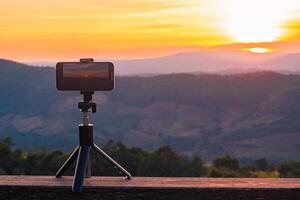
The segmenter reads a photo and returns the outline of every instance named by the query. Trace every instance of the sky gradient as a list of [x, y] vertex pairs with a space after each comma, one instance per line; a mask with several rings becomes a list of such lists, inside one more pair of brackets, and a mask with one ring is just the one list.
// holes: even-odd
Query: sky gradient
[[300, 0], [187, 0], [183, 1], [175, 0], [112, 0], [108, 1], [92, 0], [68, 0], [64, 1], [58, 0], [12, 0], [0, 2], [0, 57], [21, 61], [47, 61], [73, 59], [80, 57], [110, 58], [119, 59], [142, 58], [162, 56], [180, 52], [203, 51], [221, 49], [227, 46], [236, 47], [240, 50], [255, 53], [269, 53], [275, 51], [295, 51], [300, 39]]

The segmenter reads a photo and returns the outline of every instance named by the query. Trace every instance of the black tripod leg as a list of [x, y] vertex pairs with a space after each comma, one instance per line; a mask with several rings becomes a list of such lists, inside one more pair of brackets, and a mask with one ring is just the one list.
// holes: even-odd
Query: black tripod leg
[[61, 168], [60, 168], [56, 174], [57, 179], [58, 178], [62, 176], [65, 171], [69, 168], [72, 163], [76, 158], [78, 154], [79, 150], [79, 146], [75, 148], [68, 158], [64, 163]]
[[108, 161], [116, 168], [125, 175], [127, 176], [127, 179], [131, 179], [132, 178], [131, 174], [127, 171], [118, 163], [107, 154], [100, 148], [95, 144], [93, 145], [93, 149], [101, 155]]
[[90, 148], [92, 147], [85, 145], [79, 147], [79, 153], [77, 161], [76, 166], [73, 183], [72, 190], [74, 192], [82, 192], [83, 188], [83, 183], [85, 175], [85, 173], [89, 156]]

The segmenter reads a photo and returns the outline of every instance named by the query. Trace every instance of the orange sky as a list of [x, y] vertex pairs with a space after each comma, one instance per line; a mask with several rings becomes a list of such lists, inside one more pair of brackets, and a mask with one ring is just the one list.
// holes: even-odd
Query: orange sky
[[[286, 42], [297, 44], [300, 36], [300, 0], [187, 0], [183, 1], [175, 0], [112, 0], [108, 1], [100, 0], [64, 0], [10, 0], [0, 2], [0, 57], [21, 61], [48, 61], [68, 59], [78, 59], [78, 57], [111, 58], [119, 59], [140, 58], [160, 56], [181, 52], [195, 51], [235, 43], [264, 43], [270, 48], [280, 48], [285, 51], [292, 45], [277, 45]], [[250, 44], [251, 48], [258, 45]], [[243, 50], [247, 49], [246, 45]]]

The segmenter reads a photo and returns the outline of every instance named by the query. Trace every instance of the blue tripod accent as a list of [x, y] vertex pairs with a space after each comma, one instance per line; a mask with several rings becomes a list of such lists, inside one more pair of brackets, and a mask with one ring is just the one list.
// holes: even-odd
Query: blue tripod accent
[[89, 157], [90, 149], [92, 147], [85, 145], [84, 145], [80, 147], [79, 152], [78, 159], [76, 165], [72, 189], [72, 192], [82, 192], [83, 190], [83, 183], [85, 176], [85, 174]]

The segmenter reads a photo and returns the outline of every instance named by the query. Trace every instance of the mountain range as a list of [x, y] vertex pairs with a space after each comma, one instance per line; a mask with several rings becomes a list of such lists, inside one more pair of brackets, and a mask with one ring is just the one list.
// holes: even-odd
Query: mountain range
[[[285, 74], [269, 71], [253, 72], [227, 75], [221, 74], [194, 74], [182, 73], [151, 76], [116, 76], [116, 89], [111, 92], [97, 92], [94, 96], [94, 100], [98, 105], [98, 112], [91, 115], [91, 119], [95, 126], [95, 141], [101, 144], [110, 139], [122, 142], [130, 146], [139, 146], [150, 150], [169, 143], [178, 152], [188, 155], [200, 153], [206, 160], [210, 160], [220, 155], [231, 154], [245, 161], [265, 157], [272, 160], [299, 159], [300, 143], [300, 76], [296, 74]], [[57, 91], [55, 87], [55, 69], [51, 67], [34, 67], [23, 64], [5, 60], [0, 60], [0, 137], [11, 136], [16, 143], [16, 147], [29, 148], [45, 147], [51, 149], [57, 149], [70, 150], [77, 144], [78, 130], [77, 124], [81, 122], [81, 114], [76, 105], [82, 98], [78, 92], [65, 92]]]
[[[180, 53], [164, 57], [143, 59], [127, 60], [108, 60], [115, 63], [118, 67], [116, 73], [122, 76], [149, 75], [154, 75], [176, 73], [225, 73], [229, 74], [261, 70], [266, 70], [277, 71], [283, 73], [299, 73], [300, 69], [299, 65], [300, 61], [300, 53], [274, 53], [256, 54], [244, 52], [216, 51], [200, 51], [198, 52]], [[55, 62], [32, 62], [28, 64], [39, 66], [55, 66]], [[105, 61], [102, 59], [95, 59], [98, 61]]]

